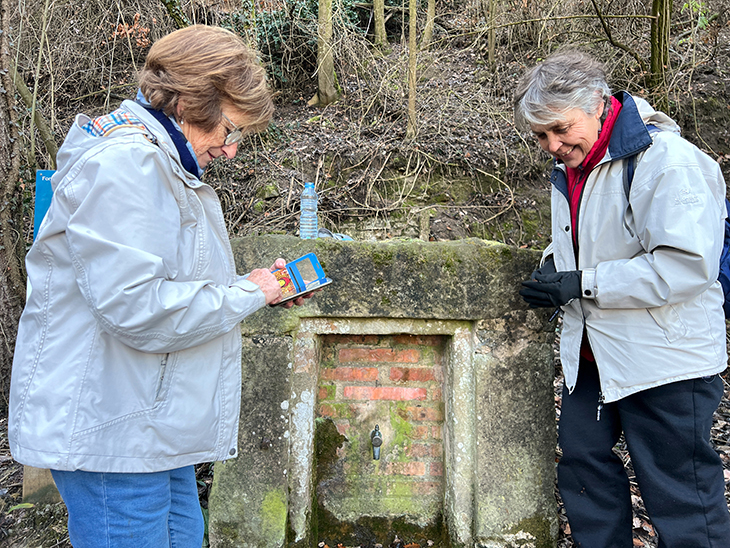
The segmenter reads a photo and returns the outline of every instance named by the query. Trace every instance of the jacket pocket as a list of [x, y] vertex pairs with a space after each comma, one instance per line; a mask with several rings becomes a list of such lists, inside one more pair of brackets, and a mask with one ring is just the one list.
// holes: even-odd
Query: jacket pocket
[[673, 305], [666, 305], [664, 306], [651, 308], [647, 309], [649, 313], [657, 324], [663, 331], [669, 343], [674, 342], [686, 336], [688, 329], [677, 310]]
[[168, 353], [161, 356], [160, 362], [160, 366], [157, 384], [155, 392], [155, 397], [153, 405], [153, 409], [158, 408], [167, 399], [174, 369], [174, 353]]

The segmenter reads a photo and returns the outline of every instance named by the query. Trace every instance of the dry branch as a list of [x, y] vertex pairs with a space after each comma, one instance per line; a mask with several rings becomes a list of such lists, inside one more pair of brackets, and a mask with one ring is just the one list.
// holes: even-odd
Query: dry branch
[[612, 45], [624, 51], [633, 57], [637, 62], [643, 73], [647, 73], [648, 69], [645, 62], [637, 52], [626, 45], [615, 40], [608, 24], [595, 0], [591, 0], [593, 6], [609, 41]]
[[[33, 121], [43, 142], [49, 157], [52, 169], [56, 169], [56, 157], [58, 150], [54, 135], [40, 110], [36, 108], [33, 111]], [[33, 109], [33, 95], [28, 88], [23, 80], [18, 73], [16, 67], [11, 63], [11, 71], [15, 88], [28, 109]]]

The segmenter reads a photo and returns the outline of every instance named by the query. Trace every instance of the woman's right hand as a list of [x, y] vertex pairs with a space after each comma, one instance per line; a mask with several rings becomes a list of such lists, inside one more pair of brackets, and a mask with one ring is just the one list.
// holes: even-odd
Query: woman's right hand
[[247, 279], [252, 282], [258, 285], [264, 294], [266, 299], [266, 304], [274, 304], [282, 299], [281, 287], [279, 281], [269, 269], [264, 268], [252, 270]]

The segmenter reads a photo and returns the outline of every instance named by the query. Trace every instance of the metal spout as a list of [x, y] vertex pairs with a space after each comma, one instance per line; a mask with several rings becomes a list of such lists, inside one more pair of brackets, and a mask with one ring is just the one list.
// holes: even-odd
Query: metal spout
[[370, 436], [372, 445], [373, 455], [373, 460], [380, 460], [380, 448], [383, 442], [381, 433], [379, 429], [379, 425], [376, 425], [374, 430], [371, 432]]

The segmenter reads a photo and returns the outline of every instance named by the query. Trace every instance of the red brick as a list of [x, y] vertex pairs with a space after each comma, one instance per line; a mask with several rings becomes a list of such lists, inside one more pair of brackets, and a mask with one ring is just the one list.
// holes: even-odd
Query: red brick
[[417, 382], [431, 382], [436, 380], [433, 368], [412, 368], [394, 367], [390, 369], [390, 374], [389, 376], [392, 381], [397, 381], [406, 382], [410, 381]]
[[418, 495], [426, 496], [439, 494], [443, 492], [443, 486], [441, 482], [427, 481], [419, 481], [412, 484], [414, 485], [413, 494]]
[[411, 429], [409, 436], [412, 439], [427, 439], [431, 430], [428, 426], [416, 426]]
[[417, 363], [420, 358], [420, 351], [416, 349], [397, 350], [386, 348], [341, 348], [339, 352], [339, 360], [341, 363], [354, 362], [387, 362], [410, 363]]
[[421, 462], [392, 462], [387, 464], [386, 469], [386, 473], [392, 475], [398, 475], [421, 476], [425, 475], [426, 469], [425, 463]]
[[443, 437], [443, 433], [442, 426], [440, 425], [435, 425], [431, 427], [431, 436], [435, 439], [442, 439]]
[[344, 423], [338, 423], [336, 426], [339, 433], [346, 436], [348, 431], [351, 429], [351, 425], [347, 422], [342, 422]]
[[414, 406], [410, 406], [398, 411], [399, 415], [403, 418], [410, 421], [443, 421], [443, 415], [440, 408], [432, 407]]
[[327, 404], [323, 404], [319, 406], [319, 415], [325, 417], [336, 417], [338, 413], [335, 407]]
[[320, 371], [321, 378], [325, 380], [348, 381], [365, 381], [369, 382], [377, 380], [378, 376], [378, 368], [341, 367], [335, 368], [325, 368]]
[[442, 450], [441, 445], [442, 444], [418, 443], [416, 444], [411, 444], [406, 450], [406, 455], [410, 458], [417, 459], [429, 457], [430, 458], [440, 458]]
[[429, 474], [432, 476], [443, 476], [443, 463], [441, 462], [432, 462], [429, 466]]
[[349, 400], [385, 400], [398, 401], [425, 400], [427, 397], [427, 390], [423, 388], [395, 387], [348, 386], [344, 386], [344, 399]]
[[335, 386], [320, 386], [318, 392], [318, 401], [327, 400], [331, 400], [335, 398]]
[[432, 391], [432, 400], [440, 402], [443, 401], [443, 395], [442, 390], [439, 386], [439, 388], [433, 388]]

